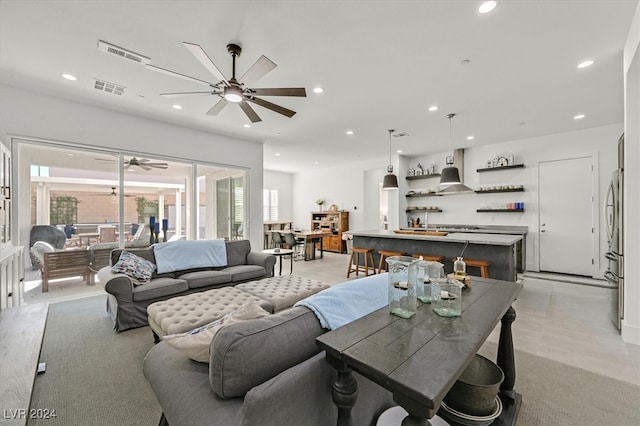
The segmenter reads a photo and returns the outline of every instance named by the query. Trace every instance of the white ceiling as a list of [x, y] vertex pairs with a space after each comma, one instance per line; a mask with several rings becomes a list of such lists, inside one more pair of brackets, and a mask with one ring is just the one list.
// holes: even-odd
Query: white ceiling
[[[487, 15], [477, 14], [478, 1], [66, 1], [0, 1], [0, 78], [3, 83], [223, 134], [229, 134], [265, 143], [265, 169], [294, 172], [319, 167], [379, 159], [386, 166], [389, 150], [388, 128], [398, 129], [411, 135], [393, 140], [393, 150], [402, 149], [405, 156], [447, 151], [450, 131], [444, 114], [455, 113], [452, 148], [469, 147], [623, 122], [622, 50], [638, 0], [500, 1], [495, 11]], [[225, 48], [230, 41], [241, 45], [243, 50], [237, 62], [239, 76], [263, 54], [279, 66], [256, 83], [254, 87], [306, 87], [307, 98], [267, 97], [270, 101], [298, 112], [290, 119], [258, 106], [254, 108], [264, 121], [243, 129], [248, 119], [236, 105], [230, 105], [217, 116], [204, 115], [217, 100], [214, 96], [166, 99], [159, 93], [203, 90], [201, 85], [148, 70], [133, 62], [97, 50], [99, 39], [150, 57], [152, 64], [207, 81], [216, 81], [180, 42], [199, 43], [228, 79], [231, 74], [231, 58]], [[127, 87], [124, 96], [116, 96], [93, 89], [94, 77]], [[593, 66], [578, 71], [577, 64], [586, 59], [596, 60]], [[59, 77], [66, 72], [79, 77], [75, 83]], [[311, 89], [321, 85], [326, 91], [318, 96]], [[170, 106], [179, 102], [184, 108], [178, 112]], [[433, 104], [440, 106], [439, 112], [426, 111]], [[582, 121], [571, 118], [580, 113], [587, 115]], [[472, 133], [474, 141], [465, 140]]]

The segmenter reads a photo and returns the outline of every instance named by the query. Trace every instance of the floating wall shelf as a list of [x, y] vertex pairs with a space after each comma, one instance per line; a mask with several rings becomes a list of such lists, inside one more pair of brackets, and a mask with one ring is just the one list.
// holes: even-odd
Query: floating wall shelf
[[407, 198], [422, 197], [426, 197], [441, 196], [443, 195], [434, 192], [432, 193], [424, 193], [420, 194], [420, 193], [411, 194], [407, 194], [406, 196]]
[[523, 168], [525, 167], [524, 164], [514, 164], [516, 165], [498, 167], [484, 168], [477, 169], [477, 172], [483, 172], [496, 171], [508, 169]]
[[498, 212], [515, 213], [520, 212], [524, 212], [524, 209], [478, 209], [477, 212], [491, 213]]
[[524, 188], [513, 188], [515, 189], [511, 189], [491, 190], [476, 190], [475, 193], [480, 194], [494, 193], [513, 192], [524, 192]]
[[420, 208], [416, 208], [414, 209], [406, 209], [407, 214], [408, 213], [413, 212], [434, 212], [434, 213], [438, 212], [442, 212], [443, 210], [439, 208], [437, 209]]
[[406, 180], [416, 180], [432, 178], [436, 177], [440, 177], [442, 175], [439, 173], [435, 173], [433, 174], [422, 175], [414, 176], [406, 176]]

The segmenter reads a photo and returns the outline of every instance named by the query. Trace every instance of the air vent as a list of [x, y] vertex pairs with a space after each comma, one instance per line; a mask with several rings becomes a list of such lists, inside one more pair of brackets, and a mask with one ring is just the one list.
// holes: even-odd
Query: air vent
[[142, 64], [146, 64], [150, 62], [150, 58], [144, 56], [126, 49], [120, 47], [106, 42], [99, 39], [98, 46], [99, 50]]
[[120, 96], [124, 94], [125, 87], [123, 86], [97, 79], [95, 81], [94, 88], [101, 91], [114, 94]]

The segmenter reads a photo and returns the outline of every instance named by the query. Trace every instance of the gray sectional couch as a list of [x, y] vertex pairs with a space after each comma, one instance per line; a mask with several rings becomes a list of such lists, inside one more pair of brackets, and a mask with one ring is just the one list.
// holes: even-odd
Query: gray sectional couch
[[[220, 330], [211, 343], [210, 364], [193, 361], [164, 342], [155, 345], [145, 357], [143, 371], [163, 410], [161, 425], [266, 426], [335, 426], [338, 413], [331, 396], [331, 387], [336, 376], [335, 370], [329, 366], [315, 341], [316, 337], [325, 332], [314, 313], [306, 307], [299, 306], [284, 310], [269, 316], [228, 325]], [[353, 425], [372, 425], [382, 412], [395, 404], [391, 393], [354, 372], [358, 385], [358, 397], [352, 411]]]
[[[130, 277], [121, 273], [113, 273], [110, 266], [99, 269], [98, 278], [108, 294], [107, 303], [107, 310], [113, 321], [116, 332], [148, 325], [147, 306], [155, 302], [175, 297], [216, 288], [234, 285], [271, 276], [276, 259], [274, 256], [252, 251], [249, 240], [226, 241], [227, 266], [221, 267], [209, 267], [178, 271], [160, 274], [154, 273], [149, 283], [136, 286]], [[156, 264], [153, 246], [142, 249], [128, 249], [128, 251]], [[111, 251], [111, 266], [117, 262], [121, 253], [120, 249]]]

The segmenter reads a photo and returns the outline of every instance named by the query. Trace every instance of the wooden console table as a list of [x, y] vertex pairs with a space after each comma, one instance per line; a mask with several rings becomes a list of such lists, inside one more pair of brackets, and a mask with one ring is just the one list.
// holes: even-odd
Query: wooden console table
[[409, 413], [402, 426], [425, 426], [438, 411], [442, 400], [498, 323], [502, 321], [497, 360], [505, 375], [499, 394], [503, 405], [503, 413], [493, 424], [515, 424], [522, 397], [513, 390], [515, 379], [515, 365], [511, 329], [511, 324], [515, 319], [515, 311], [511, 306], [522, 288], [522, 284], [473, 277], [471, 286], [463, 292], [463, 311], [461, 317], [443, 318], [432, 312], [431, 305], [422, 304], [412, 319], [402, 319], [390, 314], [387, 306], [337, 329], [319, 336], [316, 341], [326, 352], [326, 360], [339, 372], [332, 389], [332, 397], [338, 409], [338, 426], [352, 426], [350, 410], [357, 400], [357, 383], [352, 374], [353, 370], [392, 392], [395, 401]]

